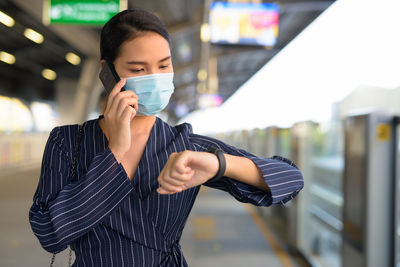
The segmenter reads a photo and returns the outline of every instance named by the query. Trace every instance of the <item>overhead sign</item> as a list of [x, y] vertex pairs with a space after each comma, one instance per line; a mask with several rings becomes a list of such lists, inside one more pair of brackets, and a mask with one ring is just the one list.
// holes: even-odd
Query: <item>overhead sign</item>
[[278, 36], [279, 14], [279, 5], [272, 3], [243, 3], [221, 2], [217, 1], [212, 3], [210, 7], [210, 18], [211, 42], [221, 44], [237, 44], [271, 46], [275, 45]]
[[127, 8], [127, 0], [45, 0], [44, 3], [43, 20], [45, 24], [62, 24], [95, 25], [103, 25], [113, 16], [117, 13]]

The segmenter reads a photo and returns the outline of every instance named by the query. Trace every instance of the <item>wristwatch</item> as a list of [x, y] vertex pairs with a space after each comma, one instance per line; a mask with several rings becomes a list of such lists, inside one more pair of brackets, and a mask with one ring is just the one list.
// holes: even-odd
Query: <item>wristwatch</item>
[[207, 151], [207, 152], [215, 154], [217, 156], [219, 163], [219, 168], [215, 176], [214, 176], [207, 181], [209, 182], [214, 182], [220, 179], [224, 175], [226, 168], [226, 162], [225, 158], [224, 153], [221, 149], [213, 147], [209, 147]]

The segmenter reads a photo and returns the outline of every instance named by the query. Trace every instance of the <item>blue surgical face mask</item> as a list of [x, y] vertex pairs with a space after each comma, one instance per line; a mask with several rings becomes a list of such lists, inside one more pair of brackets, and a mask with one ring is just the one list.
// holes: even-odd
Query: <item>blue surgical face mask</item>
[[155, 74], [133, 77], [126, 78], [125, 90], [133, 90], [138, 97], [138, 106], [137, 115], [151, 116], [156, 114], [163, 110], [167, 105], [171, 96], [174, 91], [173, 77], [173, 73], [158, 73], [160, 74]]

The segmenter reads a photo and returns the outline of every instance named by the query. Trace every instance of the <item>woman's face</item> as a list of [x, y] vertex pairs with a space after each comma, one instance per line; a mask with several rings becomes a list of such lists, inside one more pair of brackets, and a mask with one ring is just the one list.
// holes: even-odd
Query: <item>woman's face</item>
[[119, 53], [114, 63], [117, 74], [122, 78], [132, 77], [158, 73], [172, 73], [173, 69], [169, 44], [167, 40], [157, 33], [151, 32], [147, 32], [132, 40], [126, 41], [121, 45]]

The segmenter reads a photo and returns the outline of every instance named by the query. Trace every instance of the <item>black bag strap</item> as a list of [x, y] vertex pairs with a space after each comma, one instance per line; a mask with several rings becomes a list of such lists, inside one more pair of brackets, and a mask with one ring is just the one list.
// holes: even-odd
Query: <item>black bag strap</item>
[[73, 160], [71, 168], [71, 180], [73, 181], [75, 177], [76, 167], [77, 156], [78, 154], [79, 146], [82, 135], [83, 130], [83, 126], [81, 125], [79, 125], [78, 135], [77, 137], [77, 141], [75, 145], [75, 152], [74, 150]]
[[[71, 169], [71, 181], [73, 181], [75, 177], [76, 168], [76, 164], [79, 147], [80, 142], [83, 131], [83, 126], [81, 125], [79, 125], [79, 127], [76, 144], [75, 143], [75, 148], [73, 158]], [[72, 250], [70, 246], [69, 248], [69, 254], [68, 263], [68, 267], [71, 267], [72, 257]], [[56, 253], [53, 253], [50, 264], [50, 267], [54, 267], [53, 266], [55, 259]]]

